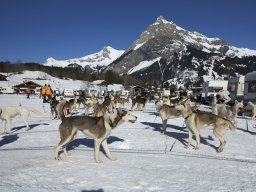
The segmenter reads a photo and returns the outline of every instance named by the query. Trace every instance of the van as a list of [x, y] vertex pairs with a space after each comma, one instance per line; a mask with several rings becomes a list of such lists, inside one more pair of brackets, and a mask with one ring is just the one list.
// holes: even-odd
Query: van
[[15, 93], [14, 88], [10, 87], [2, 87], [1, 89], [1, 93], [6, 94], [14, 94]]
[[74, 97], [74, 90], [72, 89], [64, 89], [63, 96], [68, 97]]

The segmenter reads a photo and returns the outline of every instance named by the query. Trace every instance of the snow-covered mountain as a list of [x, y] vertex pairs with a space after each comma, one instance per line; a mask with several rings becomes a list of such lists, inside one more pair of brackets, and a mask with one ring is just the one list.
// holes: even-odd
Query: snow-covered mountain
[[46, 60], [43, 64], [43, 65], [48, 66], [67, 67], [73, 67], [77, 65], [80, 66], [85, 67], [89, 67], [94, 70], [95, 70], [99, 67], [105, 67], [111, 63], [123, 54], [125, 52], [122, 50], [117, 50], [109, 46], [105, 47], [103, 49], [97, 53], [92, 54], [79, 58], [70, 59], [66, 60], [55, 60], [55, 59], [51, 57]]
[[204, 35], [197, 32], [190, 32], [178, 26], [174, 23], [166, 20], [161, 16], [157, 18], [156, 22], [149, 26], [131, 46], [125, 51], [123, 55], [108, 66], [107, 69], [111, 69], [120, 74], [124, 74], [133, 75], [145, 79], [164, 81], [168, 80], [185, 84], [187, 82], [203, 81], [203, 79], [215, 79], [222, 78], [226, 75], [233, 75], [236, 73], [244, 74], [253, 69], [256, 70], [256, 50], [250, 50], [246, 48], [237, 48], [218, 38], [209, 38]]

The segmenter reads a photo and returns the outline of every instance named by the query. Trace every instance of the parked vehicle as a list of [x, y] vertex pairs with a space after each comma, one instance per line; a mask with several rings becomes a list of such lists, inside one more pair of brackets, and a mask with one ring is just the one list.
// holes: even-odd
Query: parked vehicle
[[1, 89], [0, 92], [4, 94], [14, 94], [15, 92], [14, 88], [12, 87], [3, 87], [1, 88], [0, 89]]
[[34, 94], [39, 95], [41, 91], [41, 87], [36, 87], [34, 90]]
[[74, 97], [75, 96], [74, 91], [73, 89], [64, 89], [63, 96], [68, 97]]
[[244, 86], [245, 76], [241, 76], [239, 77], [231, 77], [228, 81], [228, 91], [230, 92], [230, 96], [231, 100], [239, 100], [239, 101], [243, 100], [244, 92]]
[[245, 75], [244, 93], [244, 100], [247, 101], [251, 101], [255, 103], [256, 103], [256, 71], [252, 71], [254, 72], [251, 72]]
[[227, 90], [228, 81], [226, 80], [212, 80], [210, 81], [204, 82], [202, 88], [202, 102], [205, 102], [205, 104], [211, 104], [212, 100], [213, 97], [221, 90]]

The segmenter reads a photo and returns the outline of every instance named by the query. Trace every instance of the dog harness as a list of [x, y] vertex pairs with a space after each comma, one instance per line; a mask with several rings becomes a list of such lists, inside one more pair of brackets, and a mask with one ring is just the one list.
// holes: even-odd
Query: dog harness
[[115, 128], [120, 121], [124, 115], [124, 114], [119, 115], [119, 111], [117, 114], [119, 118], [116, 118], [118, 119], [113, 122], [110, 120], [110, 126], [113, 128], [111, 129]]
[[195, 112], [193, 112], [186, 117], [184, 117], [185, 121]]

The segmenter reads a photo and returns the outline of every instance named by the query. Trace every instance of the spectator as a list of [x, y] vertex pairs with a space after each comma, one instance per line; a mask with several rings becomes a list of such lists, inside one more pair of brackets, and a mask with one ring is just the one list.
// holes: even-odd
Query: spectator
[[27, 94], [27, 98], [28, 100], [31, 93], [31, 91], [28, 85], [26, 89], [25, 88], [25, 93]]
[[45, 94], [47, 97], [46, 103], [47, 102], [48, 102], [51, 97], [52, 97], [53, 91], [50, 85], [49, 86], [49, 83], [47, 87], [46, 85]]
[[47, 84], [45, 84], [42, 88], [41, 92], [43, 99], [43, 103], [46, 103], [46, 94]]

